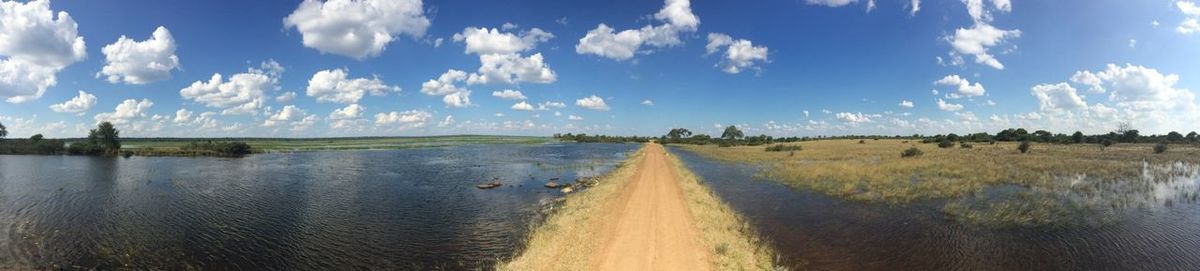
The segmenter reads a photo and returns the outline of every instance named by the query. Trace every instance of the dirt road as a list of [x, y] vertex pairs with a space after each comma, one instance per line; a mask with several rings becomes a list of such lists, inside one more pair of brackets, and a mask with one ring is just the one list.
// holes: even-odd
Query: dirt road
[[700, 234], [687, 207], [680, 182], [674, 168], [667, 162], [665, 150], [661, 145], [651, 143], [646, 148], [646, 155], [631, 181], [620, 194], [617, 202], [604, 212], [605, 225], [599, 233], [602, 241], [602, 249], [596, 256], [594, 269], [603, 270], [710, 270], [709, 251], [701, 246]]

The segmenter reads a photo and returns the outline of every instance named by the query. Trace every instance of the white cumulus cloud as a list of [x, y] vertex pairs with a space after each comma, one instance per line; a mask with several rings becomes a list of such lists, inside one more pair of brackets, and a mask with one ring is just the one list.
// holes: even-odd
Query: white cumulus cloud
[[519, 91], [506, 89], [502, 91], [493, 91], [492, 96], [508, 100], [524, 100], [528, 98]]
[[956, 95], [968, 97], [981, 96], [985, 94], [985, 88], [978, 82], [972, 83], [968, 80], [957, 75], [948, 75], [943, 78], [934, 82], [935, 85], [956, 87]]
[[106, 59], [106, 64], [96, 76], [106, 76], [107, 81], [111, 83], [144, 84], [169, 79], [171, 71], [179, 68], [180, 64], [179, 58], [175, 55], [176, 45], [171, 33], [167, 28], [159, 26], [152, 34], [151, 38], [144, 41], [136, 41], [123, 35], [115, 42], [102, 48], [102, 52]]
[[1177, 32], [1184, 34], [1200, 33], [1200, 7], [1194, 2], [1187, 0], [1176, 1], [1176, 6], [1184, 15], [1184, 19], [1176, 29]]
[[351, 104], [343, 108], [336, 109], [330, 114], [329, 119], [334, 120], [357, 119], [362, 115], [365, 110], [365, 108], [357, 104]]
[[285, 28], [296, 28], [301, 34], [304, 45], [324, 53], [331, 53], [359, 59], [376, 56], [385, 50], [386, 46], [401, 34], [416, 38], [423, 36], [431, 23], [424, 13], [422, 0], [305, 0], [288, 16], [283, 21]]
[[515, 104], [510, 108], [514, 110], [527, 111], [533, 111], [534, 107], [530, 104], [524, 101], [522, 101]]
[[951, 112], [960, 110], [964, 108], [964, 106], [960, 104], [947, 103], [942, 99], [938, 99], [937, 104], [939, 109], [943, 111], [947, 111]]
[[660, 48], [681, 45], [680, 34], [697, 31], [700, 19], [692, 13], [689, 0], [666, 0], [665, 5], [653, 18], [664, 23], [660, 25], [647, 25], [641, 28], [624, 30], [617, 32], [612, 28], [602, 23], [594, 29], [587, 32], [585, 36], [581, 38], [575, 48], [578, 54], [591, 54], [617, 60], [628, 60], [641, 51], [642, 45], [647, 45]]
[[722, 61], [718, 64], [726, 73], [736, 74], [746, 69], [754, 69], [759, 70], [758, 63], [769, 62], [768, 55], [768, 48], [764, 46], [755, 46], [751, 41], [744, 39], [739, 39], [735, 40], [726, 34], [716, 33], [710, 33], [708, 36], [708, 43], [706, 46], [706, 54], [711, 54], [716, 52], [725, 47], [726, 49], [722, 56]]
[[576, 106], [582, 107], [587, 109], [601, 111], [608, 111], [610, 108], [603, 99], [597, 96], [593, 95], [592, 96], [586, 97], [576, 100]]
[[153, 102], [147, 99], [138, 100], [128, 99], [119, 104], [118, 104], [113, 112], [107, 112], [98, 114], [93, 117], [96, 122], [102, 122], [107, 121], [116, 124], [127, 124], [138, 118], [145, 117], [148, 110], [153, 106]]
[[409, 110], [407, 111], [399, 112], [379, 113], [375, 115], [375, 124], [378, 126], [387, 126], [394, 127], [401, 130], [412, 128], [424, 127], [428, 121], [432, 118], [432, 114], [428, 112], [419, 110]]
[[336, 69], [332, 70], [323, 70], [315, 73], [308, 82], [308, 86], [306, 90], [306, 94], [311, 97], [316, 97], [318, 102], [333, 102], [347, 104], [358, 103], [366, 93], [377, 96], [386, 95], [387, 92], [400, 92], [400, 87], [387, 85], [381, 80], [376, 77], [370, 78], [348, 78], [348, 71], [344, 69]]
[[898, 104], [900, 107], [909, 108], [913, 108], [914, 106], [913, 102], [907, 100], [903, 100]]
[[501, 32], [501, 30], [496, 28], [468, 27], [460, 33], [456, 33], [453, 37], [453, 41], [465, 43], [466, 47], [464, 52], [482, 55], [487, 54], [512, 54], [530, 50], [536, 47], [537, 43], [544, 42], [554, 37], [554, 35], [538, 28], [532, 28], [531, 30], [518, 33]]
[[84, 39], [78, 35], [78, 25], [67, 12], [54, 12], [49, 9], [49, 0], [37, 0], [28, 2], [8, 1], [0, 2], [0, 97], [5, 97], [8, 103], [23, 103], [40, 98], [46, 89], [57, 84], [57, 73], [73, 63], [84, 60], [87, 54]]
[[56, 112], [65, 113], [74, 113], [82, 115], [96, 104], [97, 98], [95, 95], [79, 90], [78, 95], [70, 100], [57, 104], [50, 105], [50, 109]]
[[234, 74], [227, 79], [219, 73], [215, 73], [208, 81], [195, 81], [191, 85], [180, 90], [181, 96], [186, 100], [192, 100], [212, 108], [223, 108], [222, 114], [226, 115], [249, 114], [256, 114], [257, 110], [261, 108], [264, 102], [266, 91], [278, 89], [278, 78], [276, 74], [250, 67], [247, 72]]

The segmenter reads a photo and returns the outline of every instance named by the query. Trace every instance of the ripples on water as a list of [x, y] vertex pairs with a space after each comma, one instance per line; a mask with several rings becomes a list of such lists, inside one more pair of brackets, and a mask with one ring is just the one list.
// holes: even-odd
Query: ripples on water
[[[1129, 208], [1120, 207], [1116, 218], [1104, 224], [1075, 227], [1031, 227], [999, 228], [976, 225], [948, 219], [937, 202], [926, 202], [900, 206], [844, 201], [813, 192], [793, 189], [778, 183], [754, 177], [758, 171], [751, 167], [714, 161], [692, 153], [672, 148], [672, 153], [676, 154], [723, 199], [757, 226], [760, 233], [772, 241], [787, 265], [794, 269], [841, 270], [1200, 270], [1200, 204], [1183, 200], [1197, 194], [1200, 167], [1185, 164], [1145, 165], [1144, 177], [1118, 182], [1124, 185], [1109, 186], [1095, 185], [1110, 192], [1072, 192], [1072, 200], [1094, 201], [1086, 195], [1108, 199], [1119, 194], [1146, 204], [1131, 204]], [[1073, 184], [1078, 188], [1090, 182], [1101, 182], [1084, 177]]]
[[[446, 268], [455, 269], [487, 267], [515, 252], [542, 202], [561, 195], [540, 186], [549, 178], [558, 177], [567, 182], [579, 176], [598, 175], [612, 167], [637, 146], [614, 144], [550, 144], [546, 145], [480, 145], [445, 148], [344, 152], [317, 152], [255, 155], [239, 159], [207, 158], [110, 158], [55, 156], [0, 156], [0, 268], [90, 268], [109, 269], [126, 266], [141, 269], [279, 269], [290, 270]], [[505, 187], [480, 191], [473, 186], [495, 177], [502, 178]]]

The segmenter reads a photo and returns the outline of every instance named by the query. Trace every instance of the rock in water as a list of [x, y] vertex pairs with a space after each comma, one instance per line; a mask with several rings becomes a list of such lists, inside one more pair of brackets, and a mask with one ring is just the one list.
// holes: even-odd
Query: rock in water
[[546, 188], [550, 188], [553, 189], [561, 187], [562, 185], [556, 182], [552, 181], [549, 182], [548, 182], [544, 185]]
[[564, 188], [560, 191], [563, 193], [569, 193], [573, 192], [573, 189], [569, 187], [565, 188]]

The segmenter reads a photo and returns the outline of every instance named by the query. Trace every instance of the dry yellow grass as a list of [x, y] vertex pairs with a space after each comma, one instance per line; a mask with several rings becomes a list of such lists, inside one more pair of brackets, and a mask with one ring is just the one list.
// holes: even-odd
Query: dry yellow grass
[[776, 254], [760, 237], [751, 225], [720, 199], [692, 172], [678, 159], [673, 156], [668, 156], [668, 160], [673, 165], [682, 185], [689, 210], [694, 216], [697, 226], [701, 230], [705, 245], [712, 249], [714, 257], [713, 262], [714, 270], [776, 270], [781, 269], [774, 265]]
[[[856, 140], [825, 140], [789, 144], [803, 146], [803, 150], [794, 152], [766, 152], [763, 146], [750, 147], [680, 146], [685, 150], [718, 160], [747, 163], [764, 166], [763, 176], [798, 188], [808, 189], [851, 200], [900, 204], [919, 200], [979, 197], [985, 188], [1003, 185], [1019, 186], [1018, 196], [1038, 199], [968, 205], [962, 202], [951, 202], [943, 211], [967, 220], [986, 223], [1037, 225], [1060, 222], [1064, 216], [1078, 214], [1077, 209], [1101, 206], [1125, 207], [1119, 205], [1134, 201], [1128, 195], [1110, 195], [1112, 183], [1120, 183], [1120, 187], [1135, 187], [1132, 191], [1145, 190], [1153, 183], [1128, 181], [1144, 179], [1145, 165], [1168, 164], [1179, 161], [1190, 163], [1200, 162], [1200, 147], [1173, 144], [1166, 153], [1155, 154], [1152, 149], [1154, 144], [1118, 144], [1106, 148], [1093, 144], [1062, 145], [1033, 143], [1029, 153], [1020, 153], [1015, 142], [984, 143], [974, 144], [972, 148], [939, 148], [934, 144], [924, 144], [899, 140], [868, 140], [861, 144]], [[1089, 196], [1102, 193], [1105, 198], [1081, 200], [1046, 198], [1066, 194]], [[915, 146], [924, 152], [922, 156], [903, 158], [900, 152]], [[1077, 176], [1087, 176], [1081, 181]]]

